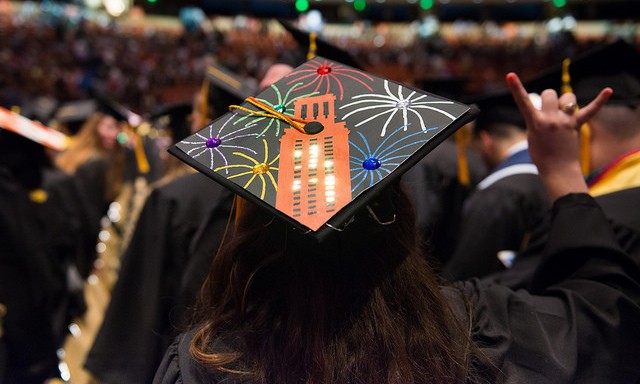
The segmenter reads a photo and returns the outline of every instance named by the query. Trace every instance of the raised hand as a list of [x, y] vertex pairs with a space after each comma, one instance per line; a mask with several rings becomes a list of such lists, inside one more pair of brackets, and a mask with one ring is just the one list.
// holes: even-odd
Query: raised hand
[[577, 109], [576, 96], [572, 93], [566, 93], [558, 96], [555, 90], [548, 89], [541, 92], [542, 106], [540, 110], [535, 108], [528, 97], [528, 93], [515, 73], [510, 73], [506, 75], [507, 84], [521, 113], [525, 119], [529, 144], [529, 152], [538, 169], [552, 201], [561, 196], [568, 193], [587, 193], [588, 189], [581, 173], [579, 159], [579, 128], [601, 109], [613, 92], [610, 87], [603, 89], [596, 98], [583, 108]]

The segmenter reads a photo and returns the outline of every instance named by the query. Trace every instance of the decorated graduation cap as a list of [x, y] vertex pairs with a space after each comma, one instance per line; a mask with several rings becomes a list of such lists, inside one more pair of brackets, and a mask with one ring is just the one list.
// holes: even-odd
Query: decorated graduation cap
[[201, 172], [245, 198], [263, 207], [302, 231], [322, 237], [334, 229], [344, 227], [359, 208], [366, 206], [379, 191], [393, 182], [453, 132], [474, 117], [476, 111], [467, 105], [414, 89], [367, 73], [322, 57], [317, 57], [296, 68], [286, 76], [238, 106], [231, 106], [229, 112], [170, 148], [170, 152]]
[[288, 31], [302, 49], [307, 50], [307, 59], [311, 59], [316, 56], [321, 56], [329, 59], [357, 69], [362, 69], [362, 67], [354, 57], [349, 52], [326, 41], [318, 37], [316, 32], [308, 32], [301, 30], [288, 21], [279, 19], [280, 24]]
[[39, 122], [31, 120], [19, 114], [0, 106], [0, 129], [4, 129], [15, 133], [42, 145], [48, 148], [60, 151], [66, 149], [69, 143], [69, 138], [64, 134], [44, 125]]

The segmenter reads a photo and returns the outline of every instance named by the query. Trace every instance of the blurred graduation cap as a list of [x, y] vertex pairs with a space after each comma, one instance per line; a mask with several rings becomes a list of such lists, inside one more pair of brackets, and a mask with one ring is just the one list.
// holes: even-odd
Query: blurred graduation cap
[[319, 240], [337, 228], [342, 228], [349, 223], [355, 212], [371, 204], [371, 200], [461, 126], [474, 119], [475, 108], [387, 80], [323, 57], [317, 57], [304, 63], [257, 95], [236, 106], [230, 106], [232, 110], [169, 149], [172, 154], [244, 198], [257, 204], [305, 233], [309, 233]]
[[46, 96], [41, 96], [35, 98], [26, 104], [21, 108], [20, 114], [30, 119], [39, 121], [45, 124], [49, 121], [58, 106], [59, 102], [55, 98]]
[[50, 122], [53, 124], [59, 124], [65, 127], [69, 134], [76, 134], [80, 129], [86, 120], [94, 113], [98, 110], [98, 103], [92, 99], [85, 99], [83, 100], [71, 101], [60, 104], [54, 114]]
[[524, 83], [527, 89], [539, 93], [548, 87], [562, 93], [572, 90], [576, 95], [578, 104], [584, 106], [594, 99], [601, 90], [606, 87], [611, 87], [614, 91], [607, 104], [618, 104], [634, 106], [640, 103], [640, 57], [634, 47], [620, 38], [611, 43], [603, 43], [572, 58], [566, 59]]
[[[207, 66], [205, 76], [205, 81], [203, 85], [203, 103], [201, 109], [203, 116], [208, 116], [215, 118], [227, 112], [227, 107], [230, 105], [240, 103], [246, 98], [256, 93], [257, 89], [257, 80], [250, 78], [244, 78], [218, 63], [214, 63]], [[213, 108], [212, 112], [209, 107]]]
[[128, 123], [131, 128], [136, 128], [147, 121], [139, 114], [134, 112], [115, 100], [97, 87], [93, 86], [90, 88], [92, 97], [97, 101], [97, 111], [110, 115], [119, 121], [124, 121]]
[[171, 133], [171, 139], [175, 142], [183, 139], [191, 134], [191, 122], [189, 121], [193, 108], [193, 103], [178, 103], [176, 104], [168, 105], [150, 116], [150, 120], [159, 128]]
[[303, 31], [296, 27], [289, 21], [278, 19], [278, 21], [292, 36], [301, 48], [307, 50], [307, 60], [314, 58], [317, 55], [349, 66], [358, 69], [362, 69], [362, 67], [354, 57], [348, 51], [329, 43], [322, 39], [318, 38], [316, 33]]
[[0, 106], [0, 128], [13, 132], [42, 145], [48, 148], [60, 151], [66, 149], [69, 143], [69, 138], [62, 133], [46, 126], [36, 121], [31, 120], [21, 115]]
[[516, 104], [511, 93], [506, 89], [504, 90], [481, 94], [473, 95], [463, 98], [464, 103], [472, 104], [479, 108], [478, 114], [474, 123], [474, 132], [477, 133], [481, 131], [491, 131], [492, 126], [503, 125], [508, 125], [524, 131], [526, 126], [525, 121]]
[[417, 80], [416, 85], [422, 90], [455, 100], [462, 100], [465, 93], [465, 89], [468, 79], [463, 77], [454, 77], [452, 78], [426, 78]]

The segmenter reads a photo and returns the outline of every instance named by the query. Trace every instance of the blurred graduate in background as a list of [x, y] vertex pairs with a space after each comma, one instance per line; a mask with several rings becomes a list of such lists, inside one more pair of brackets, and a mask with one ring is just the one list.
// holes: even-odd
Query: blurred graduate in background
[[545, 216], [549, 207], [546, 192], [529, 154], [524, 119], [514, 102], [511, 94], [507, 91], [488, 95], [476, 96], [475, 103], [481, 110], [473, 126], [474, 144], [479, 151], [490, 172], [476, 187], [464, 203], [460, 228], [456, 238], [451, 240], [455, 245], [451, 258], [444, 267], [443, 272], [445, 277], [454, 281], [484, 276], [494, 272], [503, 270], [510, 265], [514, 254], [525, 248], [531, 231]]
[[[539, 92], [546, 88], [555, 89], [559, 92], [575, 91], [578, 106], [583, 106], [604, 86], [611, 86], [614, 92], [606, 105], [581, 128], [581, 165], [589, 186], [589, 192], [601, 206], [613, 224], [620, 244], [640, 266], [640, 207], [637, 203], [640, 197], [640, 57], [635, 48], [621, 39], [607, 44], [601, 44], [570, 60], [566, 60], [528, 82], [530, 91]], [[517, 254], [512, 267], [487, 278], [516, 288], [528, 287], [533, 271], [540, 261], [542, 250], [548, 241], [548, 222], [543, 222], [534, 229], [527, 247]]]
[[76, 269], [76, 259], [82, 248], [82, 219], [70, 200], [73, 196], [67, 182], [53, 167], [49, 151], [63, 150], [68, 143], [68, 138], [58, 132], [3, 109], [0, 113], [0, 275], [0, 343], [6, 351], [5, 361], [0, 361], [0, 383], [41, 383], [50, 378], [59, 377], [57, 350], [62, 344], [70, 318], [83, 312], [81, 294], [81, 285], [74, 290], [71, 285], [79, 283], [70, 281], [70, 271]]
[[[186, 323], [210, 264], [226, 231], [230, 216], [233, 194], [224, 188], [208, 180], [204, 175], [194, 172], [192, 168], [172, 157], [167, 159], [168, 173], [155, 184], [144, 205], [129, 245], [122, 255], [122, 265], [104, 321], [88, 354], [85, 367], [93, 376], [106, 383], [146, 383], [150, 382], [166, 348], [174, 336]], [[203, 86], [187, 109], [182, 105], [173, 106], [156, 117], [167, 120], [175, 142], [183, 139], [226, 112], [229, 105], [239, 103], [255, 91], [252, 85], [219, 64], [211, 64], [207, 69]], [[210, 149], [204, 147], [199, 150], [204, 152]]]

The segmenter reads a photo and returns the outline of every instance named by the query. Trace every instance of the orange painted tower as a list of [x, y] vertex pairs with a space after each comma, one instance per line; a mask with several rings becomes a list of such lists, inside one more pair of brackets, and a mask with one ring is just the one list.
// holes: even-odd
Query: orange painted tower
[[322, 131], [314, 134], [303, 133], [293, 128], [287, 128], [280, 140], [280, 154], [276, 203], [277, 209], [291, 216], [301, 223], [313, 230], [317, 230], [336, 212], [351, 201], [351, 184], [350, 175], [348, 130], [343, 122], [336, 122], [334, 107], [335, 95], [326, 93], [325, 95], [306, 97], [294, 101], [294, 117], [321, 123], [323, 127]]

